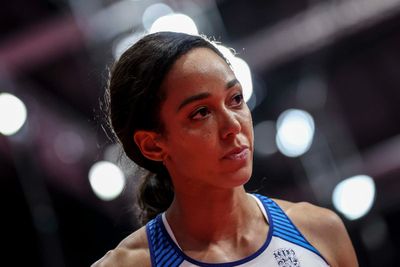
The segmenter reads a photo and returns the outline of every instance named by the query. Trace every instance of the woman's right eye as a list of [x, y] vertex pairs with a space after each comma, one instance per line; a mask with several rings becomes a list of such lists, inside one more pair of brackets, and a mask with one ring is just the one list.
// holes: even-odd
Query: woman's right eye
[[200, 108], [199, 108], [194, 112], [190, 115], [190, 118], [193, 120], [200, 120], [205, 118], [210, 114], [210, 110], [206, 107], [202, 107]]

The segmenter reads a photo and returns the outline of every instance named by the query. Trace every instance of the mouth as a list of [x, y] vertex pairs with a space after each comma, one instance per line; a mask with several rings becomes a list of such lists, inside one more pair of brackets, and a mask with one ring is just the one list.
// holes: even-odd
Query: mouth
[[242, 160], [246, 159], [249, 153], [250, 152], [248, 147], [246, 146], [241, 146], [243, 147], [238, 147], [233, 149], [226, 154], [224, 155], [222, 159], [233, 160]]

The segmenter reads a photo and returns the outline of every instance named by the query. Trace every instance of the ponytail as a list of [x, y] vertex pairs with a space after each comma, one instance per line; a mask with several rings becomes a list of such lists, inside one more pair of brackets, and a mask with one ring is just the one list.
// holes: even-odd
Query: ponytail
[[139, 208], [139, 212], [138, 216], [139, 222], [143, 225], [149, 221], [154, 218], [160, 213], [166, 211], [172, 202], [174, 195], [173, 187], [171, 179], [166, 169], [156, 174], [151, 172], [146, 173], [148, 174], [143, 175], [141, 183], [139, 187], [137, 198], [137, 203]]

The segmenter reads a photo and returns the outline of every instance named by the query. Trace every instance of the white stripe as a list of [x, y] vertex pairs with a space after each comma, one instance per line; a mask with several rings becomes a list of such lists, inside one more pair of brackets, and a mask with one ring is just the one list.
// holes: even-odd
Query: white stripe
[[169, 224], [166, 218], [165, 212], [163, 212], [162, 215], [162, 219], [164, 226], [166, 229], [169, 235], [174, 242], [179, 248], [181, 250], [182, 250], [177, 241]]

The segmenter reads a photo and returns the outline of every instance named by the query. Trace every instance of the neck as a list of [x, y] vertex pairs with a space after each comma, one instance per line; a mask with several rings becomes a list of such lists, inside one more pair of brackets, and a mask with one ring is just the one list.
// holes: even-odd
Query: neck
[[200, 191], [201, 193], [176, 192], [173, 202], [168, 210], [166, 215], [172, 229], [180, 229], [176, 232], [178, 241], [180, 235], [198, 240], [204, 242], [216, 242], [227, 239], [240, 239], [239, 234], [244, 231], [237, 231], [248, 226], [249, 222], [254, 221], [255, 217], [259, 218], [261, 212], [257, 212], [258, 208], [257, 203], [249, 197], [242, 186], [231, 189]]

